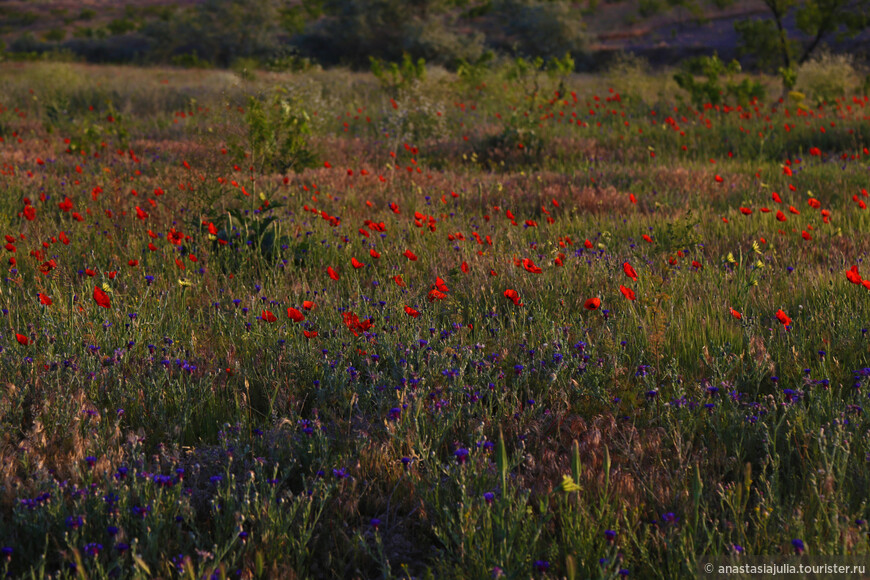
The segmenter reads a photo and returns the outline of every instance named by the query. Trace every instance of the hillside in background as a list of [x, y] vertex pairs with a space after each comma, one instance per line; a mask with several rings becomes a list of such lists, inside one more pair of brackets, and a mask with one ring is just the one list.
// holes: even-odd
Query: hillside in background
[[[497, 54], [550, 57], [571, 52], [580, 69], [596, 69], [610, 54], [629, 51], [657, 65], [675, 64], [686, 57], [714, 53], [728, 59], [739, 56], [739, 39], [734, 25], [738, 20], [770, 18], [763, 0], [585, 0], [569, 2], [539, 2], [524, 0], [464, 0], [415, 2], [340, 0], [274, 0], [265, 2], [246, 0], [122, 0], [50, 1], [0, 0], [0, 39], [11, 52], [37, 54], [61, 50], [90, 62], [122, 62], [230, 66], [235, 59], [251, 58], [278, 68], [291, 68], [303, 62], [367, 67], [369, 55], [395, 61], [402, 52], [453, 68], [462, 59], [473, 61], [489, 49]], [[838, 46], [863, 58], [866, 36]], [[794, 17], [785, 21], [794, 35]], [[356, 31], [351, 34], [335, 34], [342, 29]]]

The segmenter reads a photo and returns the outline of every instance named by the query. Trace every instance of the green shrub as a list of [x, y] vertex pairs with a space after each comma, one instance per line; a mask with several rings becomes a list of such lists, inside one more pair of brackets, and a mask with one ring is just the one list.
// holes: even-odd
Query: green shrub
[[277, 172], [298, 171], [316, 164], [317, 158], [308, 141], [310, 132], [308, 115], [295, 100], [288, 98], [281, 92], [277, 92], [269, 99], [250, 97], [245, 112], [246, 133], [243, 139], [230, 144], [235, 157], [241, 162], [246, 159], [246, 154], [250, 154], [250, 161], [261, 172]]
[[528, 56], [539, 56], [546, 59], [560, 57], [567, 52], [576, 57], [584, 55], [588, 41], [580, 11], [573, 8], [571, 4], [559, 1], [547, 2], [532, 0], [502, 0], [497, 9], [513, 41], [516, 52]]
[[[760, 82], [747, 78], [737, 82], [734, 78], [741, 70], [740, 65], [735, 59], [726, 64], [715, 55], [710, 57], [701, 57], [687, 61], [681, 71], [674, 75], [674, 79], [680, 88], [688, 92], [692, 103], [698, 107], [708, 104], [717, 105], [732, 101], [742, 105], [749, 103], [754, 98], [760, 99], [764, 97], [765, 91]], [[705, 77], [704, 81], [696, 80], [697, 76]], [[723, 86], [721, 79], [724, 75], [726, 79]]]
[[367, 66], [369, 57], [397, 62], [406, 51], [415, 59], [422, 58], [438, 64], [454, 66], [462, 59], [476, 59], [483, 53], [483, 37], [478, 34], [459, 34], [453, 31], [457, 28], [450, 20], [451, 16], [437, 0], [428, 0], [412, 3], [396, 0], [329, 0], [324, 3], [325, 18], [309, 24], [305, 32], [298, 40], [298, 46], [306, 53], [326, 63], [344, 63], [358, 67]]
[[862, 80], [855, 68], [853, 58], [847, 54], [832, 54], [826, 52], [807, 62], [800, 67], [797, 72], [797, 80], [795, 88], [817, 103], [825, 101], [832, 101], [847, 94], [847, 92], [856, 90], [861, 87]]
[[382, 89], [392, 98], [396, 98], [402, 93], [410, 90], [423, 81], [426, 73], [425, 60], [421, 57], [415, 62], [409, 54], [404, 53], [401, 63], [392, 62], [386, 63], [380, 59], [370, 57], [370, 65], [372, 73], [380, 83]]

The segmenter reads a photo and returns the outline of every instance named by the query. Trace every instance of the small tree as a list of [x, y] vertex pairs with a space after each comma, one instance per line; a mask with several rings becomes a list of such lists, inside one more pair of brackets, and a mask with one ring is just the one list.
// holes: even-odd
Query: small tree
[[[742, 51], [756, 55], [760, 67], [777, 70], [782, 79], [784, 92], [793, 88], [796, 78], [796, 68], [808, 61], [825, 37], [835, 36], [839, 38], [853, 37], [870, 26], [870, 0], [763, 0], [770, 14], [770, 19], [758, 20], [743, 20], [735, 23], [735, 28], [741, 39]], [[797, 30], [810, 39], [806, 43], [790, 38], [785, 22], [793, 15]]]

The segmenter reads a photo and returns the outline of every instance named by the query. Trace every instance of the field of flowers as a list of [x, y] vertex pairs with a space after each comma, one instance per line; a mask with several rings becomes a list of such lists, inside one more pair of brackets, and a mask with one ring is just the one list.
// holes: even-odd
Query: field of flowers
[[863, 262], [870, 248], [868, 96], [815, 103], [798, 95], [741, 105], [691, 106], [667, 77], [564, 76], [518, 65], [405, 78], [335, 71], [289, 74], [94, 67], [56, 62], [0, 65], [0, 235], [5, 235], [0, 289], [0, 570], [14, 577], [417, 578], [690, 578], [700, 555], [868, 554], [869, 423], [865, 411], [870, 378], [870, 269]]

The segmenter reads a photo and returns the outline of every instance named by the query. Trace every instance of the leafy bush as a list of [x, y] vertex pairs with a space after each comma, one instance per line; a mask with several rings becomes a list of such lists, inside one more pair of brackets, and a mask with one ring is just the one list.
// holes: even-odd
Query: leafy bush
[[831, 101], [861, 86], [861, 81], [853, 63], [853, 58], [847, 54], [839, 54], [823, 53], [804, 64], [797, 70], [797, 78], [796, 89], [818, 104], [824, 101]]
[[63, 47], [78, 56], [90, 62], [111, 63], [134, 62], [146, 60], [154, 46], [153, 40], [143, 35], [134, 33], [120, 36], [113, 36], [101, 38], [74, 38], [64, 43]]
[[248, 153], [252, 162], [260, 172], [278, 172], [297, 171], [316, 165], [316, 156], [308, 142], [310, 130], [308, 125], [309, 117], [294, 100], [287, 98], [280, 92], [276, 92], [272, 98], [267, 100], [251, 97], [245, 110], [245, 122], [247, 133], [243, 139], [229, 145], [239, 162], [245, 160]]
[[383, 90], [393, 98], [397, 97], [401, 92], [408, 91], [425, 79], [426, 68], [424, 58], [419, 58], [415, 63], [409, 53], [404, 53], [401, 63], [386, 63], [380, 59], [370, 57], [371, 72], [379, 82]]
[[440, 64], [455, 66], [461, 58], [476, 59], [483, 53], [483, 40], [480, 34], [464, 35], [453, 32], [455, 26], [449, 26], [449, 16], [435, 0], [428, 0], [412, 3], [396, 0], [328, 0], [324, 5], [325, 18], [311, 24], [297, 41], [299, 47], [309, 55], [329, 64], [344, 63], [358, 67], [367, 66], [369, 57], [397, 62], [406, 51], [415, 59], [422, 58]]
[[456, 23], [438, 19], [416, 19], [407, 26], [403, 49], [428, 61], [454, 68], [462, 61], [475, 60], [480, 58], [484, 52], [484, 35], [478, 32], [462, 34], [453, 32], [456, 28]]
[[560, 57], [567, 52], [576, 58], [583, 55], [586, 49], [588, 40], [579, 10], [574, 10], [570, 4], [561, 1], [547, 2], [532, 0], [502, 0], [497, 7], [497, 11], [504, 22], [512, 39], [516, 52], [529, 56], [539, 56], [546, 59]]
[[195, 54], [200, 58], [222, 67], [227, 67], [240, 58], [253, 58], [262, 62], [274, 57], [282, 51], [280, 17], [275, 3], [252, 0], [208, 0], [189, 12], [179, 15], [168, 22], [152, 22], [142, 27], [141, 32], [153, 40], [156, 46], [152, 59], [158, 61], [167, 61], [177, 56]]
[[[701, 57], [687, 61], [682, 70], [673, 76], [678, 86], [689, 93], [692, 103], [699, 107], [708, 104], [717, 105], [725, 103], [730, 100], [745, 105], [755, 98], [762, 99], [765, 93], [764, 88], [758, 81], [746, 78], [739, 82], [733, 79], [741, 70], [739, 62], [733, 60], [727, 65], [716, 55], [709, 57]], [[706, 80], [698, 81], [695, 76], [704, 76]], [[724, 76], [726, 80], [724, 86], [719, 80]]]
[[611, 86], [618, 87], [622, 98], [634, 102], [643, 102], [651, 91], [650, 84], [651, 79], [649, 62], [631, 53], [626, 52], [618, 54], [610, 64], [607, 70], [606, 75]]

